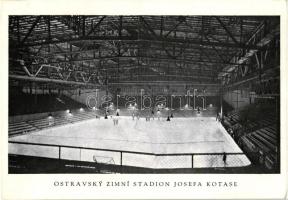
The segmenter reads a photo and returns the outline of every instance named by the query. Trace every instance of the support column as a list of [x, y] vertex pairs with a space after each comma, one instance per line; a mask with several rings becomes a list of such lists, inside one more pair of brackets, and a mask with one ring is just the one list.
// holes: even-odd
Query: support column
[[96, 99], [96, 106], [95, 104], [96, 110], [98, 108], [100, 100], [99, 99], [99, 89], [96, 89], [95, 93]]
[[194, 100], [193, 105], [193, 109], [196, 110], [195, 103], [196, 103], [195, 99], [196, 101], [196, 92], [194, 92], [198, 90], [197, 89], [193, 89], [193, 102]]
[[143, 99], [144, 93], [144, 89], [141, 89], [140, 92], [140, 101], [141, 105], [140, 109], [143, 110], [144, 110], [143, 107], [144, 103]]
[[221, 120], [223, 116], [223, 90], [224, 89], [220, 88], [220, 116]]

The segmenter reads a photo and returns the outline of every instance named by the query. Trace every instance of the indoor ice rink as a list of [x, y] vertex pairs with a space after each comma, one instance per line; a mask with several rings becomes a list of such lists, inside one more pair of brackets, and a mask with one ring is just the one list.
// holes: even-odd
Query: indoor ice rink
[[82, 173], [226, 173], [247, 174], [280, 173], [280, 16], [206, 16], [132, 15], [9, 15], [9, 108], [8, 141], [8, 170], [10, 174]]

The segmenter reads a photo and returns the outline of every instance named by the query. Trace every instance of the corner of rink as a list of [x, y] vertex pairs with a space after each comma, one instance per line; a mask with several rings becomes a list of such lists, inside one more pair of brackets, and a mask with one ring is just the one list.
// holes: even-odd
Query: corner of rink
[[219, 129], [222, 131], [223, 135], [230, 144], [235, 144], [231, 146], [235, 152], [243, 153], [243, 156], [239, 156], [239, 160], [240, 158], [243, 164], [243, 166], [247, 166], [251, 165], [251, 163], [247, 156], [246, 155], [240, 148], [231, 136], [226, 130], [220, 122], [216, 122], [219, 124]]

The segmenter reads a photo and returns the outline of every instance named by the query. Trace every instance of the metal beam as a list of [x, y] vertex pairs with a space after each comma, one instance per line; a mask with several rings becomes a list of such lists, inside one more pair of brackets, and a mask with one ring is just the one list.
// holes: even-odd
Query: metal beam
[[86, 36], [88, 36], [92, 34], [96, 28], [98, 28], [103, 20], [107, 17], [105, 16], [103, 16], [96, 25], [92, 27], [90, 31], [88, 32]]
[[97, 84], [96, 84], [80, 82], [73, 81], [69, 81], [54, 79], [44, 78], [36, 77], [32, 77], [20, 75], [9, 75], [9, 79], [13, 79], [26, 81], [35, 82], [40, 82], [53, 83], [64, 84], [77, 85], [94, 86], [101, 86]]
[[[157, 77], [155, 78], [159, 77], [163, 78], [166, 77], [166, 78], [170, 77], [187, 78], [208, 79], [210, 80], [212, 77], [210, 76], [200, 76], [199, 74], [191, 75], [182, 75], [172, 74], [166, 75], [168, 74], [163, 75], [155, 74], [139, 74], [137, 75], [133, 75], [134, 79], [136, 77]], [[131, 76], [129, 75], [122, 75], [120, 76], [123, 80], [123, 78], [129, 78], [130, 80]], [[118, 77], [115, 77], [115, 79], [118, 79]]]
[[93, 58], [95, 57], [88, 58], [84, 58], [76, 60], [72, 60], [54, 61], [47, 63], [48, 62], [40, 63], [36, 63], [31, 65], [48, 64], [56, 64], [60, 63], [79, 62], [86, 61], [101, 60], [108, 60], [122, 58], [141, 58], [154, 60], [167, 61], [172, 61], [188, 63], [194, 64], [197, 63], [206, 63], [226, 65], [246, 65], [244, 64], [239, 64], [228, 62], [221, 62], [206, 60], [196, 60], [182, 59], [166, 58], [154, 57], [144, 56], [140, 56], [136, 55], [138, 56], [117, 56], [103, 57], [99, 57]]
[[154, 36], [156, 38], [158, 38], [158, 36], [146, 21], [141, 15], [140, 19], [144, 22], [145, 25], [148, 29]]
[[122, 36], [122, 20], [123, 22], [122, 18], [124, 17], [120, 16], [119, 19], [119, 25], [118, 34], [120, 39]]
[[[272, 31], [268, 34], [257, 43], [257, 46], [261, 47], [262, 51], [259, 52], [265, 51], [265, 45], [269, 43], [276, 35], [280, 34], [280, 25], [277, 25], [274, 30], [270, 30]], [[242, 64], [243, 63], [257, 53], [258, 50], [257, 49], [255, 50], [250, 49], [244, 56], [240, 58], [237, 62]], [[251, 38], [245, 43], [247, 44], [253, 38]], [[255, 34], [261, 29], [259, 28], [256, 32], [253, 37], [255, 37]], [[223, 76], [223, 74], [219, 73], [219, 76]], [[233, 66], [229, 68], [234, 68], [234, 66]], [[235, 69], [231, 69], [232, 72]], [[260, 27], [262, 27], [261, 25]]]
[[210, 55], [204, 50], [206, 49], [201, 48], [201, 57], [203, 53], [207, 58], [208, 58], [209, 62], [213, 62], [210, 57]]
[[28, 32], [21, 42], [20, 41], [20, 45], [23, 45], [26, 40], [30, 35], [35, 27], [37, 25], [41, 18], [41, 16], [38, 16], [33, 23], [30, 28]]
[[20, 25], [19, 20], [20, 22], [20, 17], [17, 16], [17, 42], [20, 43], [20, 37], [21, 39], [20, 34]]
[[175, 25], [164, 37], [167, 38], [171, 33], [172, 32], [181, 24], [184, 22], [182, 21], [181, 21]]
[[[256, 29], [252, 32], [254, 33], [250, 36], [251, 37], [246, 40], [248, 41], [243, 41], [240, 43], [243, 43], [247, 45], [249, 44], [253, 37], [255, 37], [255, 36], [264, 26], [264, 21], [262, 21], [260, 25], [256, 27]], [[231, 60], [240, 53], [238, 52], [234, 54], [229, 60]], [[242, 51], [245, 51], [246, 49], [247, 48], [243, 48]], [[241, 23], [242, 26], [240, 27], [244, 28], [242, 27], [243, 25], [243, 23]]]
[[[82, 53], [87, 55], [86, 53], [94, 54], [95, 51], [98, 52], [100, 51], [99, 47], [91, 48], [90, 46], [89, 49], [85, 49], [81, 48], [82, 49], [75, 50], [71, 52], [66, 49], [67, 50], [54, 51], [48, 54], [47, 52], [44, 52], [45, 56], [60, 55], [67, 54], [65, 55], [73, 54], [77, 54]], [[202, 49], [209, 50], [211, 49], [207, 48], [203, 48], [203, 46], [198, 46], [193, 49], [188, 49], [187, 46], [186, 46], [180, 45], [182, 46], [176, 46], [181, 50], [175, 52], [178, 56], [182, 54], [184, 51], [188, 54], [192, 56], [193, 56], [200, 53]], [[165, 46], [164, 44], [160, 46], [152, 46], [153, 44], [147, 49], [148, 48], [143, 48], [141, 49], [146, 49], [152, 52], [154, 56], [154, 51], [164, 51], [163, 46], [171, 48], [169, 47], [171, 46]], [[127, 49], [131, 50], [132, 51], [137, 50], [138, 46], [134, 45], [130, 46], [127, 46], [125, 43], [124, 45], [126, 49], [127, 48], [125, 52], [127, 53]], [[111, 50], [112, 51], [116, 49], [118, 47], [114, 46], [112, 47], [114, 48], [108, 48], [110, 47], [104, 48], [106, 47], [101, 47], [104, 51], [107, 50], [107, 51]], [[16, 49], [13, 49], [13, 51], [16, 51]]]
[[50, 17], [49, 15], [46, 19], [46, 21], [48, 29], [48, 41], [51, 41], [51, 28]]
[[215, 16], [216, 19], [227, 33], [231, 39], [232, 39], [235, 44], [239, 44], [239, 43], [230, 31], [220, 19], [219, 17]]
[[[226, 61], [225, 60], [221, 55], [221, 53], [220, 55], [217, 49], [216, 49], [214, 45], [212, 45], [212, 49], [215, 51], [218, 56], [222, 61], [223, 62], [225, 63]], [[204, 36], [208, 41], [209, 43], [210, 41], [206, 34], [204, 34]]]
[[200, 86], [205, 86], [210, 87], [208, 86], [220, 88], [221, 86], [221, 84], [205, 83], [196, 83], [192, 81], [191, 82], [183, 81], [122, 81], [119, 83], [111, 82], [108, 84], [113, 85], [139, 85], [137, 84], [142, 85], [142, 84], [149, 85], [157, 85], [161, 84], [166, 85], [183, 85]]
[[[128, 66], [122, 66], [121, 69], [128, 70], [134, 69], [145, 68], [145, 67], [149, 68], [156, 67], [154, 66], [149, 65], [145, 65], [137, 66], [139, 65], [132, 66], [126, 65]], [[192, 74], [195, 75], [194, 71], [198, 71], [203, 68], [200, 65], [200, 68], [190, 68], [186, 69], [186, 72], [194, 73]], [[221, 72], [230, 73], [232, 72], [228, 72], [220, 70], [221, 71], [217, 70], [203, 70], [201, 71], [206, 73], [213, 72], [219, 72], [217, 73]], [[118, 70], [118, 68], [116, 67], [111, 67], [109, 68], [105, 68], [105, 71], [112, 70]], [[164, 68], [166, 67], [167, 69], [167, 65], [162, 65], [164, 66], [158, 66], [159, 70], [160, 68]], [[204, 77], [210, 77], [214, 76], [210, 74], [206, 76]], [[175, 73], [175, 71], [171, 70], [170, 71], [170, 72]], [[175, 67], [176, 71], [178, 70]], [[168, 74], [168, 76], [170, 75], [172, 74]], [[196, 74], [197, 76], [199, 75], [197, 74]], [[202, 76], [204, 76], [203, 73]], [[168, 67], [169, 69], [169, 66]]]
[[164, 20], [163, 15], [162, 17], [161, 15], [161, 20], [160, 31], [160, 35], [162, 38], [163, 34], [164, 22]]
[[82, 16], [82, 35], [85, 36], [86, 26], [85, 20], [86, 22], [86, 16]]
[[[57, 41], [52, 41], [48, 42], [48, 41], [29, 43], [28, 45], [27, 43], [19, 46], [16, 45], [14, 48], [28, 47], [45, 45], [49, 44], [62, 43], [86, 42], [85, 41], [89, 42], [94, 41], [115, 41], [113, 40], [119, 41], [126, 42], [124, 41], [131, 42], [129, 41], [139, 42], [164, 43], [179, 43], [189, 45], [200, 45], [204, 46], [225, 47], [229, 47], [239, 49], [245, 48], [261, 50], [263, 48], [261, 47], [256, 45], [232, 44], [232, 43], [205, 41], [202, 42], [198, 40], [185, 39], [179, 38], [164, 38], [158, 37], [157, 40], [153, 39], [150, 38], [152, 37], [146, 37], [142, 35], [141, 37], [126, 36], [122, 36], [122, 38], [119, 38], [119, 36], [90, 36], [86, 35], [85, 37], [73, 38], [69, 39], [65, 38], [61, 39], [59, 37]], [[11, 47], [13, 47], [13, 44], [11, 44]]]
[[[151, 27], [146, 21], [143, 17], [140, 17], [148, 29], [153, 35], [155, 39], [158, 39], [159, 37]], [[169, 51], [169, 50], [166, 49], [165, 46], [162, 46], [167, 55], [171, 58], [176, 59], [176, 57], [177, 57], [183, 53], [183, 51], [181, 52], [176, 56], [175, 55], [175, 44], [174, 47], [174, 51], [172, 56]], [[161, 19], [161, 28], [160, 37], [162, 37], [163, 31], [163, 16]]]
[[247, 82], [254, 81], [252, 80], [256, 80], [260, 77], [257, 75], [256, 75], [252, 77], [244, 80], [238, 81], [240, 82], [233, 83], [229, 85], [222, 87], [225, 89], [233, 87], [238, 86]]

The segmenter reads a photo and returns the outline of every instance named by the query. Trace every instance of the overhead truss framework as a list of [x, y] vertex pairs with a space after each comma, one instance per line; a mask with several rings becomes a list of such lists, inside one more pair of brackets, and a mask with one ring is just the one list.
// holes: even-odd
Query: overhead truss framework
[[94, 86], [123, 84], [129, 82], [178, 82], [213, 84], [218, 84], [228, 75], [248, 65], [244, 58], [248, 57], [253, 52], [264, 52], [268, 50], [272, 51], [274, 47], [262, 43], [269, 36], [272, 40], [279, 27], [279, 17], [269, 16], [87, 16], [54, 16], [9, 16], [9, 75], [11, 79], [60, 83], [74, 84]]

